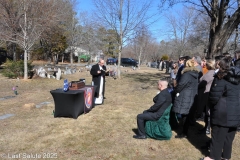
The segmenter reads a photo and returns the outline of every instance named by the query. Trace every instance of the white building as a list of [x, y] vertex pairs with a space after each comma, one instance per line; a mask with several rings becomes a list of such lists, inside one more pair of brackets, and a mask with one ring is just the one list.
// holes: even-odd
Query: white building
[[72, 49], [73, 53], [74, 56], [87, 55], [91, 55], [91, 60], [96, 62], [101, 58], [105, 59], [104, 58], [104, 55], [102, 51], [101, 50], [97, 50], [90, 53], [90, 52], [79, 47], [69, 46], [71, 47], [68, 47], [65, 51], [65, 53], [69, 53]]
[[85, 54], [83, 55], [87, 55], [91, 54], [87, 51], [79, 47], [69, 46], [65, 51], [65, 53], [69, 53], [72, 49], [74, 56], [79, 56]]

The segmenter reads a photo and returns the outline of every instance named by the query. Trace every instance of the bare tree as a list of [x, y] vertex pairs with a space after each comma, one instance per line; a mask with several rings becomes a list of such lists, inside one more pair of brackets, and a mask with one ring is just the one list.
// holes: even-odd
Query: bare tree
[[135, 31], [135, 35], [132, 41], [132, 44], [135, 55], [138, 58], [139, 66], [138, 68], [140, 69], [140, 65], [145, 54], [147, 54], [147, 46], [149, 43], [151, 38], [151, 34], [146, 25], [143, 24], [139, 26]]
[[155, 41], [151, 42], [149, 45], [148, 43], [147, 49], [148, 55], [147, 53], [148, 58], [146, 59], [150, 59], [152, 61], [157, 61], [159, 58], [160, 57], [159, 52], [159, 44]]
[[[1, 0], [0, 3], [0, 8], [1, 12], [0, 17], [0, 36], [2, 41], [6, 42], [6, 36], [4, 35], [12, 35], [11, 39], [16, 39], [16, 35], [20, 30], [19, 25], [18, 25], [23, 13], [22, 12], [20, 8], [19, 10], [19, 1], [13, 1], [5, 0]], [[10, 44], [13, 52], [13, 59], [15, 62], [16, 58], [16, 43], [13, 43], [8, 41], [7, 43], [9, 48]]]
[[166, 15], [168, 22], [168, 26], [169, 30], [168, 33], [169, 33], [169, 37], [172, 41], [173, 43], [174, 41], [173, 46], [175, 50], [174, 52], [178, 54], [177, 56], [180, 56], [186, 54], [187, 50], [188, 39], [189, 35], [193, 32], [193, 23], [195, 19], [194, 14], [194, 10], [192, 9], [185, 9], [187, 8], [183, 9], [183, 12], [179, 12], [176, 16], [171, 15], [173, 14]]
[[232, 0], [198, 0], [200, 1], [192, 0], [160, 0], [161, 7], [164, 4], [168, 3], [169, 6], [172, 6], [178, 3], [183, 3], [193, 5], [195, 6], [197, 10], [208, 15], [209, 16], [211, 20], [210, 25], [209, 40], [208, 51], [207, 57], [211, 58], [215, 55], [222, 52], [223, 49], [227, 42], [227, 41], [240, 22], [240, 1]]
[[188, 37], [188, 46], [192, 51], [193, 49], [194, 53], [198, 52], [202, 57], [205, 57], [206, 55], [208, 44], [209, 28], [210, 22], [210, 18], [204, 14], [196, 14], [194, 17], [193, 26], [193, 30]]
[[165, 55], [168, 55], [169, 59], [170, 57], [173, 58], [176, 56], [176, 54], [172, 54], [176, 52], [172, 52], [176, 50], [173, 49], [173, 47], [175, 43], [173, 40], [173, 42], [169, 41], [171, 42], [166, 42], [162, 40], [159, 45], [158, 54], [159, 52], [158, 56], [159, 54], [159, 58]]
[[1, 29], [0, 35], [1, 39], [10, 42], [18, 44], [24, 51], [24, 79], [28, 79], [28, 74], [27, 61], [31, 58], [29, 54], [35, 42], [38, 40], [42, 33], [52, 25], [55, 25], [59, 23], [60, 19], [65, 17], [61, 13], [65, 8], [67, 1], [59, 0], [30, 0], [32, 1], [24, 0], [13, 0], [14, 4], [8, 8], [13, 9], [10, 7], [17, 7], [18, 14], [14, 18], [8, 17], [12, 14], [8, 14], [7, 7], [3, 8], [2, 12], [3, 16], [1, 16], [2, 23], [1, 24]]
[[[84, 44], [84, 24], [87, 20], [87, 13], [85, 12], [80, 12], [77, 17], [77, 13], [75, 7], [76, 5], [77, 7], [77, 1], [75, 0], [70, 0], [70, 3], [71, 7], [69, 7], [69, 19], [67, 20], [68, 22], [66, 26], [66, 30], [68, 39], [68, 44], [70, 47], [70, 63], [73, 64], [73, 54], [75, 51], [76, 47], [81, 46]], [[80, 60], [78, 57], [78, 62], [80, 62]]]
[[147, 13], [151, 5], [152, 1], [150, 0], [141, 1], [131, 0], [93, 0], [93, 2], [97, 10], [96, 13], [96, 17], [107, 27], [115, 30], [117, 34], [118, 50], [119, 50], [118, 57], [118, 70], [117, 72], [118, 78], [121, 78], [120, 73], [120, 69], [121, 55], [124, 44], [129, 38], [136, 27], [143, 22], [148, 20]]

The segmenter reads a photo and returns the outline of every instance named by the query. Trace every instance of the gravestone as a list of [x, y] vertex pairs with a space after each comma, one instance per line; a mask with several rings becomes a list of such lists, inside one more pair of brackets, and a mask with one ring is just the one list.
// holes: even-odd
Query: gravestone
[[51, 102], [43, 102], [41, 103], [37, 105], [36, 104], [36, 108], [41, 108], [43, 106], [48, 106], [46, 105], [51, 104]]
[[0, 98], [0, 100], [3, 100], [13, 98], [17, 96], [6, 96], [2, 98]]
[[72, 74], [72, 72], [70, 68], [67, 68], [66, 73], [67, 74]]
[[43, 67], [39, 67], [41, 68], [37, 69], [37, 73], [39, 77], [46, 78], [46, 72], [44, 68]]
[[61, 78], [61, 70], [62, 69], [58, 68], [58, 72], [56, 74], [56, 80], [60, 80]]
[[0, 116], [0, 120], [1, 120], [14, 116], [14, 114], [5, 114]]

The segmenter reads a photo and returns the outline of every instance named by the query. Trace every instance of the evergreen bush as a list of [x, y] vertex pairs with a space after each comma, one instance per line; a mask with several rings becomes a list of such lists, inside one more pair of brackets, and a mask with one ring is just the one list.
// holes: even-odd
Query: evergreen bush
[[[2, 73], [5, 77], [12, 78], [23, 77], [24, 75], [24, 62], [23, 60], [15, 61], [14, 61], [7, 59], [7, 60], [4, 64], [5, 67], [4, 68]], [[29, 61], [28, 60], [27, 66], [28, 64], [28, 76], [30, 72], [33, 69], [33, 65], [31, 63], [33, 62]]]

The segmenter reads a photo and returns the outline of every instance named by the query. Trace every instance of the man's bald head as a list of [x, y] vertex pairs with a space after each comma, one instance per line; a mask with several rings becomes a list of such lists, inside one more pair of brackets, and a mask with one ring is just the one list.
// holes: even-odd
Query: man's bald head
[[104, 60], [103, 59], [99, 59], [98, 65], [99, 64], [101, 66], [105, 65], [104, 64]]
[[167, 88], [168, 86], [168, 82], [165, 80], [159, 80], [158, 85], [158, 89], [161, 91]]

